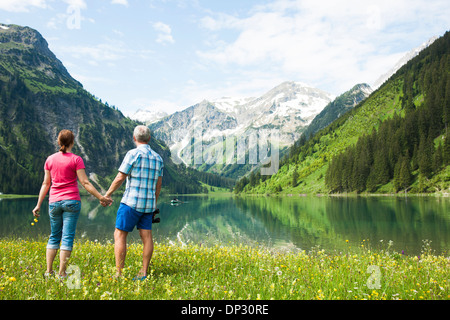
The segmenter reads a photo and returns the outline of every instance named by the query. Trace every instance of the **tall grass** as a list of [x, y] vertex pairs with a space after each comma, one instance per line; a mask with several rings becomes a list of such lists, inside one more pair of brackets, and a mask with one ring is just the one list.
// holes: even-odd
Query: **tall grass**
[[[184, 300], [221, 299], [233, 300], [238, 299], [262, 300], [275, 299], [328, 299], [353, 300], [405, 299], [412, 300], [449, 299], [449, 257], [433, 255], [426, 243], [420, 256], [408, 256], [392, 251], [389, 243], [384, 249], [372, 250], [368, 240], [357, 244], [348, 243], [346, 252], [329, 252], [315, 248], [310, 251], [284, 252], [239, 245], [215, 246], [185, 245], [156, 243], [149, 277], [143, 281], [131, 280], [141, 267], [142, 244], [135, 243], [129, 244], [124, 277], [115, 279], [114, 246], [111, 242], [102, 243], [83, 240], [76, 241], [70, 262], [71, 274], [65, 280], [57, 277], [44, 278], [46, 241], [35, 241], [19, 239], [2, 239], [0, 243], [0, 299], [43, 299], [54, 300], [91, 299], [97, 300], [110, 299], [180, 299]], [[58, 263], [56, 258], [55, 269]]]

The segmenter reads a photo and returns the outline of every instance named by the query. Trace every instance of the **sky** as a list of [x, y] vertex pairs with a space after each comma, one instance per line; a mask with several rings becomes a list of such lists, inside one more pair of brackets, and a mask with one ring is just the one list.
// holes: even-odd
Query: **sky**
[[28, 26], [38, 30], [49, 43], [49, 47], [62, 62], [72, 76], [83, 84], [84, 88], [97, 97], [121, 110], [125, 115], [130, 116], [139, 109], [159, 110], [169, 113], [182, 110], [205, 99], [209, 100], [225, 97], [258, 97], [285, 81], [303, 82], [337, 96], [359, 83], [372, 83], [392, 67], [406, 53], [434, 36], [441, 36], [450, 29], [450, 7], [447, 0], [339, 0], [146, 0], [0, 0], [0, 23]]

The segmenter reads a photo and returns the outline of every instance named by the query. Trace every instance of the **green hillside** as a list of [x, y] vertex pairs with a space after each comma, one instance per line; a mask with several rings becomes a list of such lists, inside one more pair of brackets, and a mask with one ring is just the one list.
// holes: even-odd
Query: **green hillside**
[[301, 140], [291, 149], [289, 155], [282, 159], [278, 173], [266, 179], [255, 173], [237, 183], [235, 191], [250, 193], [272, 193], [276, 192], [291, 193], [392, 192], [407, 190], [411, 192], [431, 192], [448, 190], [450, 185], [448, 120], [450, 111], [449, 47], [450, 33], [448, 32], [409, 62], [364, 101], [307, 140]]
[[327, 126], [342, 115], [349, 111], [354, 107], [360, 102], [367, 98], [367, 97], [372, 91], [369, 85], [365, 84], [356, 84], [353, 88], [337, 97], [336, 99], [328, 104], [313, 120], [306, 128], [302, 135], [303, 139], [307, 139], [308, 138]]
[[[86, 170], [95, 184], [107, 189], [114, 176], [126, 152], [135, 147], [132, 138], [133, 129], [138, 123], [126, 117], [118, 110], [105, 104], [84, 89], [80, 83], [71, 77], [63, 65], [48, 48], [47, 42], [37, 31], [27, 27], [9, 25], [6, 29], [0, 28], [0, 193], [37, 194], [43, 179], [43, 167], [46, 157], [59, 149], [56, 142], [58, 133], [61, 129], [70, 129], [75, 133], [76, 139], [73, 152], [81, 156], [86, 164]], [[195, 170], [189, 170], [184, 166], [174, 164], [170, 158], [170, 151], [164, 143], [152, 137], [150, 146], [163, 157], [165, 165], [163, 188], [169, 193], [196, 193], [206, 191], [199, 181], [207, 179], [218, 185], [222, 183], [209, 177], [199, 176]]]

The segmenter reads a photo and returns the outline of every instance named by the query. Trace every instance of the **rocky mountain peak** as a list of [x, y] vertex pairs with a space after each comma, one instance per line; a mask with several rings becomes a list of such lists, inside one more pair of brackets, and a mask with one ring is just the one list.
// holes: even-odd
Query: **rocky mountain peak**
[[48, 43], [39, 32], [29, 27], [24, 27], [12, 24], [10, 25], [0, 24], [0, 52], [4, 57], [9, 56], [9, 65], [4, 66], [8, 69], [17, 71], [26, 69], [28, 74], [32, 70], [31, 76], [36, 82], [44, 83], [49, 86], [53, 87], [56, 83], [60, 84], [63, 83], [70, 87], [82, 87], [82, 85], [71, 77], [67, 70], [62, 63], [49, 48]]
[[28, 27], [24, 27], [16, 25], [8, 25], [0, 24], [0, 37], [2, 43], [6, 43], [9, 42], [35, 48], [37, 50], [44, 54], [49, 55], [53, 55], [49, 49], [47, 42], [38, 31]]
[[439, 37], [435, 36], [434, 36], [419, 46], [406, 53], [392, 68], [385, 73], [380, 76], [372, 85], [372, 87], [375, 91], [377, 89], [393, 75], [404, 65], [409, 61], [418, 55], [422, 51], [426, 48], [427, 48]]

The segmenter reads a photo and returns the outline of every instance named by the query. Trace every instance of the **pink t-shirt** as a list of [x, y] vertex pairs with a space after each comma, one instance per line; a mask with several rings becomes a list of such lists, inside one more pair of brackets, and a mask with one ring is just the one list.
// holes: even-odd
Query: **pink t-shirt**
[[48, 157], [43, 168], [50, 171], [51, 180], [52, 182], [49, 199], [49, 203], [51, 203], [63, 200], [81, 200], [78, 187], [77, 178], [77, 170], [86, 168], [81, 157], [71, 153], [66, 153], [58, 152]]

